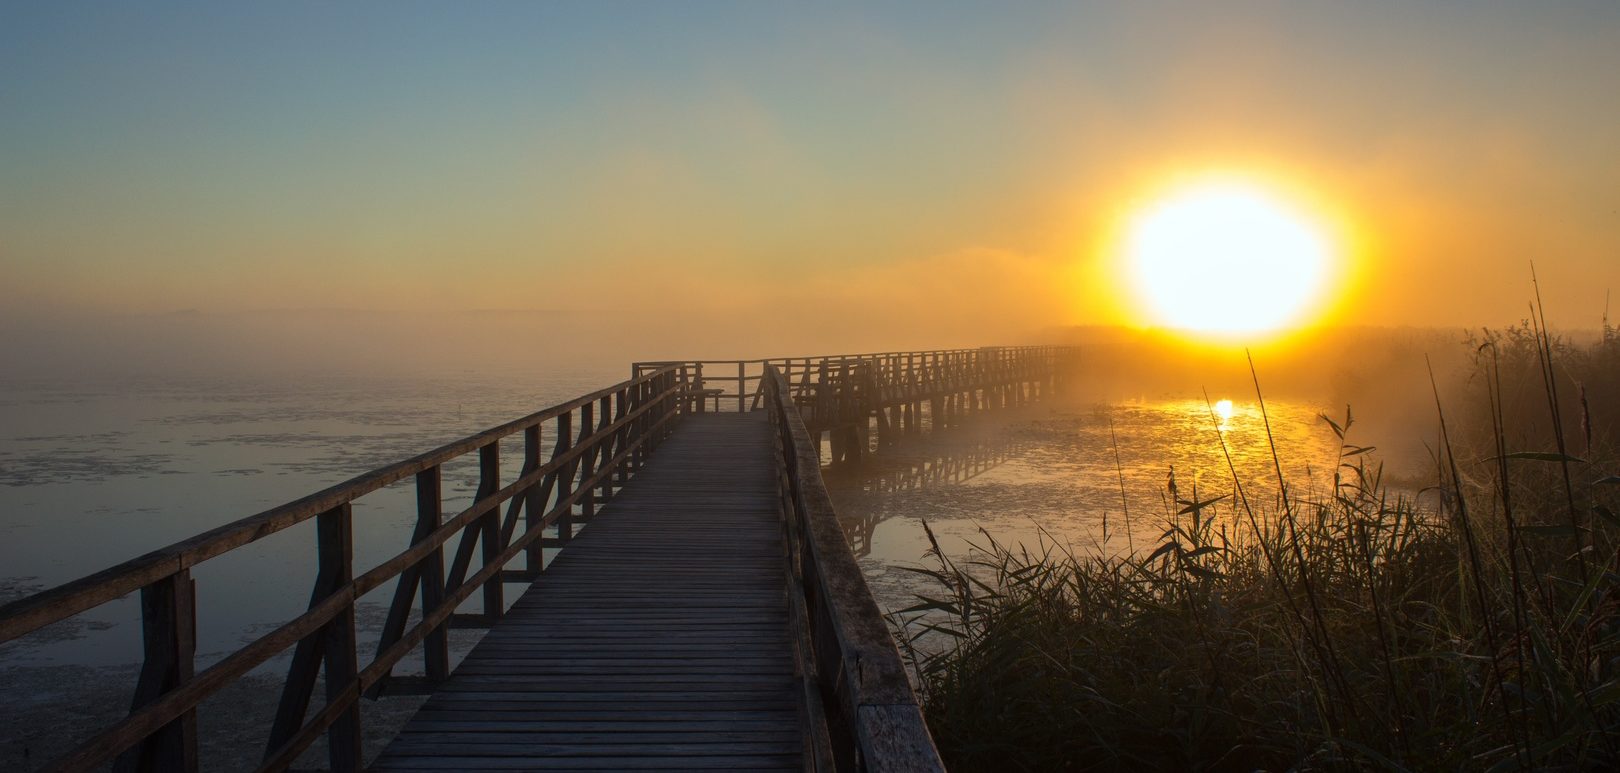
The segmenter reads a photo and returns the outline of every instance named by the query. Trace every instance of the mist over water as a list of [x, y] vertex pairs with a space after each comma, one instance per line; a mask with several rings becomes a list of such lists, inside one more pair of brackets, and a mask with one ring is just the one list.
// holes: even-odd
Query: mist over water
[[1181, 499], [1227, 497], [1220, 505], [1223, 521], [1232, 518], [1233, 469], [1256, 508], [1273, 506], [1279, 494], [1276, 466], [1279, 460], [1292, 497], [1322, 496], [1331, 490], [1340, 441], [1318, 416], [1325, 406], [1292, 399], [1267, 403], [1277, 456], [1275, 460], [1258, 403], [1237, 400], [1230, 418], [1223, 421], [1201, 400], [1149, 400], [1112, 404], [1056, 401], [1002, 417], [990, 416], [960, 431], [902, 444], [861, 467], [828, 471], [827, 480], [846, 533], [884, 607], [895, 610], [910, 604], [921, 584], [905, 567], [929, 564], [925, 521], [948, 556], [962, 558], [990, 539], [1037, 553], [1048, 546], [1081, 554], [1117, 555], [1152, 551], [1178, 514], [1169, 489], [1172, 473]]
[[[57, 585], [239, 518], [282, 504], [360, 474], [629, 377], [627, 368], [570, 368], [401, 375], [312, 375], [274, 379], [216, 376], [7, 380], [0, 383], [0, 587], [8, 599]], [[313, 576], [313, 536], [303, 525], [198, 565], [199, 651], [203, 658], [241, 645], [253, 633], [302, 611]], [[32, 662], [118, 663], [139, 659], [132, 623], [139, 615], [133, 596], [65, 622], [78, 634], [46, 638], [50, 646], [30, 646], [33, 636], [0, 648], [0, 660], [19, 657]], [[398, 484], [362, 499], [356, 506], [356, 564], [368, 567], [406, 547], [416, 515], [410, 491]], [[478, 481], [475, 457], [446, 465], [444, 485], [449, 505], [469, 501]], [[513, 449], [503, 449], [503, 474], [512, 480], [523, 457]]]
[[[33, 376], [0, 380], [0, 590], [9, 598], [39, 591], [624, 378], [630, 357], [614, 357], [611, 330], [552, 340], [519, 332], [533, 317], [495, 314], [478, 317], [443, 340], [421, 343], [422, 359], [400, 358], [412, 339], [351, 330], [321, 338], [317, 326], [240, 339], [228, 358], [212, 355], [243, 331], [230, 325], [211, 333], [191, 319], [172, 323], [191, 332], [150, 349], [191, 354], [190, 368], [133, 367], [130, 362], [86, 356], [78, 368], [41, 366]], [[895, 567], [919, 562], [927, 546], [920, 525], [926, 518], [949, 552], [965, 551], [983, 528], [1003, 542], [1035, 545], [1048, 538], [1081, 550], [1115, 553], [1155, 544], [1171, 512], [1166, 485], [1173, 467], [1182, 496], [1215, 497], [1233, 491], [1222, 440], [1253, 502], [1270, 503], [1279, 491], [1270, 447], [1244, 353], [1182, 347], [1131, 330], [1093, 329], [1045, 334], [1082, 345], [1082, 372], [1062, 399], [992, 416], [965, 429], [909, 440], [855, 468], [828, 470], [828, 481], [852, 541], [881, 592], [893, 598]], [[1356, 401], [1355, 443], [1380, 446], [1379, 459], [1399, 460], [1397, 472], [1422, 468], [1428, 398], [1411, 364], [1427, 349], [1445, 360], [1458, 346], [1449, 332], [1394, 332], [1361, 351], [1366, 365], [1324, 357], [1321, 348], [1256, 352], [1278, 457], [1293, 494], [1309, 494], [1330, 485], [1338, 442], [1318, 413], [1342, 417], [1345, 402]], [[313, 539], [295, 529], [199, 565], [199, 652], [205, 662], [302, 609], [313, 566]], [[135, 600], [126, 599], [0, 649], [0, 661], [39, 663], [120, 663], [138, 660]], [[356, 503], [357, 565], [390, 557], [407, 543], [414, 516], [410, 491], [394, 485]], [[473, 460], [446, 466], [446, 495], [468, 499], [477, 485]], [[395, 368], [340, 367], [334, 360], [353, 342], [358, 362], [392, 352]], [[296, 357], [281, 357], [266, 341], [289, 343], [301, 334], [311, 341]], [[1233, 402], [1230, 418], [1213, 417], [1203, 395]], [[506, 480], [514, 476], [522, 454], [505, 449]], [[107, 333], [113, 342], [151, 331], [138, 327]], [[672, 356], [653, 348], [641, 356]]]

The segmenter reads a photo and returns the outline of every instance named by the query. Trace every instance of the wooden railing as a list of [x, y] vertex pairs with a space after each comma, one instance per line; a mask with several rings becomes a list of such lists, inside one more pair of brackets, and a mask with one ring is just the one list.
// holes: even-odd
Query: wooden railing
[[741, 360], [668, 361], [636, 363], [635, 372], [668, 367], [677, 367], [677, 377], [690, 386], [687, 394], [693, 410], [751, 411], [762, 408], [766, 372], [774, 368], [781, 376], [818, 449], [822, 432], [829, 433], [831, 462], [860, 461], [874, 437], [879, 448], [891, 445], [901, 436], [920, 433], [925, 424], [934, 429], [952, 426], [985, 409], [1020, 405], [1055, 392], [1077, 363], [1079, 349], [1059, 346], [1023, 346]]
[[806, 712], [804, 732], [808, 769], [818, 771], [944, 771], [897, 650], [842, 531], [821, 475], [817, 449], [792, 397], [790, 384], [780, 370], [768, 363], [763, 378], [763, 403], [770, 413], [776, 450], [779, 496], [789, 557], [789, 592]]
[[698, 407], [705, 410], [745, 411], [761, 409], [766, 368], [775, 367], [784, 377], [796, 402], [802, 406], [817, 403], [817, 397], [846, 383], [869, 382], [880, 391], [879, 401], [887, 403], [962, 390], [980, 389], [994, 384], [1048, 380], [1060, 373], [1078, 351], [1075, 347], [1051, 346], [1018, 346], [806, 356], [735, 360], [654, 361], [634, 363], [635, 373], [675, 366], [694, 391], [709, 392]]
[[872, 362], [886, 363], [893, 367], [927, 368], [956, 358], [972, 356], [978, 349], [948, 349], [905, 352], [886, 352], [862, 354], [844, 354], [729, 360], [654, 361], [634, 363], [635, 372], [673, 366], [681, 368], [681, 377], [696, 390], [710, 391], [702, 407], [708, 409], [745, 412], [760, 409], [764, 375], [768, 366], [774, 366], [786, 377], [796, 398], [808, 392], [814, 384], [832, 381], [842, 368], [863, 366]]
[[[145, 659], [129, 714], [50, 766], [48, 770], [83, 771], [113, 762], [118, 771], [192, 771], [197, 769], [196, 709], [199, 703], [291, 646], [294, 650], [260, 770], [282, 770], [324, 733], [332, 771], [361, 769], [360, 697], [376, 695], [401, 660], [421, 645], [429, 682], [449, 675], [447, 628], [461, 603], [481, 589], [482, 612], [471, 621], [490, 625], [503, 614], [503, 583], [532, 580], [543, 567], [543, 549], [564, 547], [574, 530], [637, 471], [680, 414], [686, 387], [673, 368], [652, 368], [626, 381], [360, 476], [298, 500], [212, 530], [62, 586], [0, 607], [0, 644], [139, 590]], [[199, 672], [195, 671], [195, 591], [190, 569], [199, 564], [311, 519], [316, 522], [318, 570], [307, 611]], [[353, 502], [359, 497], [414, 476], [418, 519], [408, 548], [358, 575], [354, 567]], [[376, 652], [362, 668], [356, 635], [355, 600], [398, 577], [398, 582]], [[471, 506], [444, 519], [441, 467], [476, 451], [481, 480]], [[502, 485], [499, 441], [522, 433], [524, 463], [517, 479]], [[310, 698], [324, 670], [325, 705], [309, 717]], [[460, 540], [447, 568], [444, 547], [459, 533]], [[406, 625], [420, 591], [420, 621]], [[519, 556], [526, 556], [523, 570], [504, 568]]]

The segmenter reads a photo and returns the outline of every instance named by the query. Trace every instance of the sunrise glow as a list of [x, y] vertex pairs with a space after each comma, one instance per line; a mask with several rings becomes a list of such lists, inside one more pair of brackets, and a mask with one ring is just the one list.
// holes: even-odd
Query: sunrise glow
[[1176, 189], [1139, 212], [1130, 221], [1126, 251], [1130, 280], [1144, 316], [1149, 323], [1201, 334], [1226, 335], [1274, 332], [1304, 320], [1322, 300], [1333, 252], [1327, 240], [1308, 215], [1275, 194], [1252, 184], [1221, 182]]

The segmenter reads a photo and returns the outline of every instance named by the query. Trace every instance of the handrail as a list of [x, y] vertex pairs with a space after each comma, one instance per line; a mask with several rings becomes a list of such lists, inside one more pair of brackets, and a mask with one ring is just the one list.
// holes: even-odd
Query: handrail
[[[863, 353], [846, 353], [818, 355], [777, 356], [751, 359], [703, 360], [705, 362], [719, 362], [757, 364], [765, 364], [788, 360], [827, 360], [850, 359], [867, 359], [899, 355], [950, 354], [976, 352], [982, 349], [1010, 349], [1041, 348], [1034, 346], [1019, 346], [1007, 347], [989, 346], [991, 347], [890, 351]], [[638, 366], [654, 366], [677, 365], [692, 360], [654, 360], [634, 363]]]
[[897, 649], [844, 536], [822, 478], [816, 446], [790, 394], [789, 384], [779, 369], [768, 365], [765, 375], [765, 401], [774, 430], [781, 504], [789, 546], [790, 586], [806, 656], [802, 665], [812, 686], [806, 701], [812, 712], [806, 738], [812, 745], [809, 763], [817, 770], [918, 771], [943, 773], [944, 768], [923, 717]]
[[[1051, 377], [1079, 352], [1078, 347], [1045, 345], [1041, 346], [1009, 346], [754, 359], [662, 361], [635, 362], [633, 372], [662, 367], [678, 367], [680, 379], [694, 385], [693, 408], [704, 411], [711, 402], [715, 410], [759, 410], [765, 367], [774, 366], [781, 370], [796, 400], [802, 405], [826, 401], [828, 390], [837, 392], [856, 380], [869, 386], [877, 398], [870, 409], [984, 386], [997, 381], [1041, 381]], [[822, 416], [809, 416], [806, 421], [814, 428], [826, 429]]]
[[674, 372], [675, 368], [662, 368], [480, 432], [394, 464], [373, 470], [293, 501], [223, 525], [41, 593], [0, 606], [0, 644], [142, 588], [158, 578], [172, 574], [302, 522], [345, 502], [349, 502], [490, 443], [533, 427], [628, 388]]
[[[140, 589], [146, 658], [129, 715], [101, 731], [47, 769], [85, 771], [118, 757], [118, 770], [196, 770], [195, 710], [200, 702], [285, 649], [296, 645], [261, 770], [282, 770], [323, 733], [328, 735], [332, 770], [361, 768], [358, 699], [381, 688], [398, 662], [421, 645], [430, 680], [449, 675], [447, 629], [462, 602], [483, 589], [483, 622], [492, 623], [504, 610], [502, 585], [510, 575], [529, 580], [542, 568], [542, 547], [563, 547], [572, 536], [575, 521], [589, 518], [642, 464], [680, 416], [687, 387], [668, 366], [483, 431], [403, 461], [374, 470], [295, 501], [225, 525], [44, 592], [0, 607], [0, 644]], [[194, 674], [195, 594], [190, 567], [313, 518], [318, 524], [319, 572], [307, 611]], [[410, 476], [416, 477], [418, 522], [409, 547], [358, 576], [353, 567], [352, 501]], [[361, 669], [355, 634], [355, 600], [397, 577], [399, 581], [376, 655]], [[441, 465], [477, 449], [481, 483], [471, 505], [444, 521], [442, 510]], [[523, 433], [524, 465], [517, 481], [500, 483], [499, 440]], [[312, 692], [324, 669], [326, 704], [306, 721]], [[541, 461], [543, 428], [549, 421], [555, 445], [548, 459]], [[443, 549], [459, 531], [462, 536], [447, 574]], [[406, 627], [420, 587], [422, 619]], [[504, 567], [519, 555], [527, 555], [526, 568], [516, 573]], [[475, 548], [482, 547], [482, 565], [469, 576]]]

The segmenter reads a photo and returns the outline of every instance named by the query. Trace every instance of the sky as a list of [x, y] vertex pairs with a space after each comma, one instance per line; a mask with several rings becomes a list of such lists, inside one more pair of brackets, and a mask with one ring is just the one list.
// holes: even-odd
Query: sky
[[712, 357], [798, 346], [901, 348], [1019, 341], [1051, 326], [1146, 323], [1120, 283], [1121, 224], [1182, 180], [1213, 172], [1258, 178], [1314, 214], [1333, 236], [1341, 261], [1319, 319], [1354, 325], [1505, 325], [1525, 316], [1533, 260], [1554, 325], [1596, 327], [1620, 266], [1620, 2], [1317, 2], [973, 4], [585, 3], [104, 3], [0, 1], [0, 327], [0, 340], [45, 340], [44, 331], [116, 335], [137, 321], [178, 312], [273, 329], [290, 314], [341, 327], [355, 312], [382, 319], [481, 312], [541, 315], [528, 335], [564, 318], [614, 332], [612, 346], [647, 336]]

